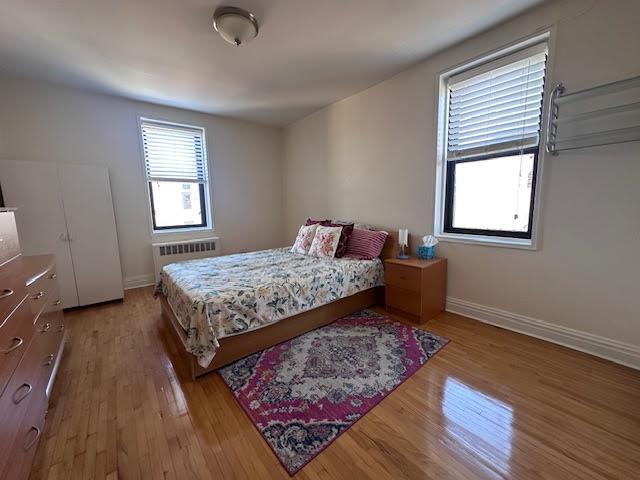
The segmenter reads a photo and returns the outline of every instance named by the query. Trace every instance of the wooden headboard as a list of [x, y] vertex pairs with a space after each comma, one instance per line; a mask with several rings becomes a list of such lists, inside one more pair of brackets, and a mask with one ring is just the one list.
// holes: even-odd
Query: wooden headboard
[[400, 248], [398, 242], [398, 231], [396, 230], [380, 228], [375, 228], [378, 230], [384, 230], [389, 233], [382, 251], [380, 255], [381, 260], [385, 260], [389, 258], [395, 258], [399, 252]]

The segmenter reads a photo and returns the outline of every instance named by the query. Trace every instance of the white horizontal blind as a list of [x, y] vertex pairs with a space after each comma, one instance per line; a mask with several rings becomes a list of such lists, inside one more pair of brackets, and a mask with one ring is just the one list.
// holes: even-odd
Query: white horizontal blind
[[536, 48], [535, 52], [525, 58], [520, 55], [514, 57], [512, 63], [501, 58], [500, 65], [478, 74], [470, 76], [468, 72], [449, 78], [449, 98], [447, 144], [447, 160], [456, 160], [512, 150], [518, 150], [538, 146], [539, 140], [547, 52], [545, 44], [544, 49]]
[[141, 131], [145, 163], [145, 170], [148, 180], [174, 181], [206, 183], [207, 179], [206, 160], [203, 133], [203, 129], [195, 127], [189, 127], [145, 120], [141, 120]]

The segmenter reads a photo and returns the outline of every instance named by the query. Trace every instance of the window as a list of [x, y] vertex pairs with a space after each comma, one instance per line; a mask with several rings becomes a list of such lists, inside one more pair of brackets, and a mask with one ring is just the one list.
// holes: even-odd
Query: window
[[206, 150], [204, 138], [204, 129], [157, 121], [142, 118], [141, 123], [141, 131], [146, 180], [147, 180], [153, 230], [155, 232], [189, 229], [207, 228], [211, 226], [208, 213], [208, 180]]
[[444, 78], [441, 103], [445, 112], [440, 122], [440, 133], [442, 140], [443, 169], [438, 190], [441, 195], [436, 214], [436, 233], [444, 237], [467, 239], [498, 240], [502, 243], [530, 244], [532, 239], [542, 106], [546, 67], [547, 43], [540, 43]]

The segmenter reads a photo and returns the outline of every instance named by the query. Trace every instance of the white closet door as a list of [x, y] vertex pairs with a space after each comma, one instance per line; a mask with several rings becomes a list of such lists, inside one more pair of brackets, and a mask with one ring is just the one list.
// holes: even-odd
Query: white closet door
[[17, 207], [16, 219], [23, 255], [54, 254], [55, 256], [60, 293], [64, 308], [79, 306], [70, 247], [66, 239], [67, 231], [62, 200], [59, 188], [57, 164], [51, 163], [20, 161], [1, 161], [0, 166], [0, 181], [6, 206]]
[[123, 287], [116, 228], [108, 171], [105, 167], [85, 165], [60, 164], [59, 169], [62, 195], [68, 230], [80, 306], [123, 298]]

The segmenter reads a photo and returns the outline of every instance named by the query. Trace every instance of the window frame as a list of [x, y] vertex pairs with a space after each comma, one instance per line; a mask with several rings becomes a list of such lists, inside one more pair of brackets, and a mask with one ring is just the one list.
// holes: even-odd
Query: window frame
[[[142, 173], [143, 183], [148, 206], [147, 211], [150, 232], [153, 237], [184, 234], [214, 231], [214, 221], [212, 213], [211, 172], [211, 166], [209, 160], [207, 144], [207, 133], [205, 127], [162, 119], [152, 116], [141, 114], [137, 116], [137, 124]], [[201, 130], [202, 134], [203, 159], [206, 167], [205, 183], [199, 183], [200, 201], [204, 223], [193, 225], [156, 227], [155, 210], [151, 185], [152, 180], [147, 177], [142, 126], [146, 122], [154, 123], [171, 127]], [[197, 183], [185, 180], [181, 183]]]
[[[443, 230], [444, 233], [480, 236], [499, 237], [531, 240], [533, 232], [534, 209], [536, 197], [536, 190], [539, 150], [539, 146], [521, 150], [512, 150], [475, 157], [452, 160], [448, 160], [446, 172], [445, 187], [444, 217]], [[533, 171], [528, 224], [529, 226], [528, 230], [524, 232], [501, 230], [489, 230], [453, 227], [453, 202], [455, 191], [455, 167], [459, 164], [494, 159], [508, 156], [521, 155], [534, 154]]]
[[[200, 198], [201, 215], [203, 220], [203, 222], [199, 224], [180, 225], [160, 226], [156, 226], [155, 207], [153, 197], [152, 180], [147, 179], [149, 199], [151, 207], [151, 216], [153, 227], [153, 231], [156, 233], [166, 231], [200, 230], [208, 227], [208, 218], [206, 204], [205, 183], [197, 183], [199, 188]], [[194, 182], [183, 182], [186, 183], [197, 184]]]
[[[541, 146], [546, 135], [546, 125], [544, 121], [549, 107], [548, 103], [553, 75], [553, 26], [545, 31], [539, 32], [440, 72], [436, 79], [436, 100], [435, 104], [436, 132], [435, 152], [436, 156], [435, 177], [434, 226], [434, 234], [440, 241], [532, 250], [537, 250], [540, 233], [540, 213], [542, 206], [542, 180], [545, 152]], [[548, 51], [541, 113], [539, 145], [525, 149], [517, 149], [464, 159], [447, 161], [447, 145], [449, 94], [448, 80], [453, 76], [498, 61], [505, 57], [522, 51], [540, 43], [546, 43]], [[534, 174], [532, 180], [532, 207], [530, 211], [529, 231], [525, 237], [519, 231], [517, 236], [507, 235], [500, 231], [480, 230], [471, 233], [465, 229], [445, 229], [445, 208], [447, 201], [447, 180], [450, 169], [448, 163], [494, 158], [504, 155], [514, 155], [522, 152], [530, 153], [537, 150], [534, 160]]]

